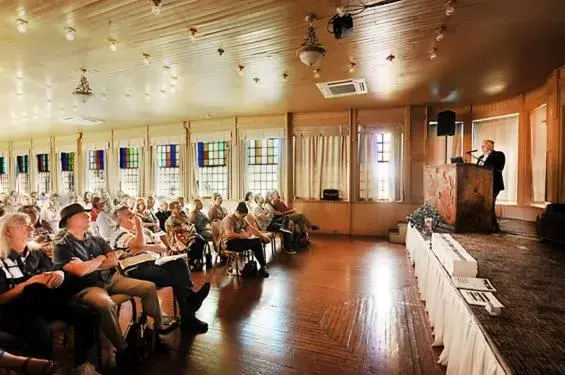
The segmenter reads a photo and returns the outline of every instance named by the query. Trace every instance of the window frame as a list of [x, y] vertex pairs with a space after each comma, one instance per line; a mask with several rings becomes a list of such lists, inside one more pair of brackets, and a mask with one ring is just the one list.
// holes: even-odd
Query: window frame
[[[155, 165], [155, 172], [154, 176], [155, 188], [155, 194], [159, 197], [173, 197], [182, 196], [182, 173], [180, 165], [181, 165], [181, 144], [174, 144], [162, 144], [154, 145]], [[176, 166], [166, 167], [166, 156], [165, 159], [165, 166], [160, 165], [163, 160], [159, 156], [167, 154], [167, 147], [170, 147], [175, 145]], [[169, 191], [170, 193], [162, 194], [166, 189], [161, 190], [161, 186], [166, 186], [171, 183], [171, 180], [177, 180], [173, 181], [178, 187]]]
[[[282, 142], [280, 138], [270, 137], [271, 138], [253, 139], [247, 139], [244, 144], [245, 150], [244, 154], [245, 156], [245, 191], [250, 191], [254, 193], [260, 193], [264, 196], [269, 191], [280, 190], [282, 170], [281, 166], [282, 150]], [[257, 161], [257, 150], [261, 150], [259, 163]], [[261, 142], [259, 148], [256, 142]], [[269, 142], [273, 142], [273, 145], [269, 145]], [[268, 160], [272, 156], [272, 161]]]

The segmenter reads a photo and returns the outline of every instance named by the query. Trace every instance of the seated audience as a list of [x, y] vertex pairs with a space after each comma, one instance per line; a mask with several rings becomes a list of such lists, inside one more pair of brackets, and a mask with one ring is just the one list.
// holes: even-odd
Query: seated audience
[[136, 208], [135, 212], [139, 215], [142, 221], [144, 228], [146, 228], [153, 232], [157, 232], [159, 229], [159, 222], [155, 214], [148, 209], [144, 198], [138, 198], [136, 204]]
[[50, 196], [47, 204], [43, 208], [41, 212], [41, 218], [48, 223], [55, 233], [58, 229], [58, 223], [60, 219], [60, 208], [61, 210], [60, 202], [60, 198], [58, 194], [55, 193]]
[[100, 197], [97, 196], [92, 199], [92, 203], [91, 204], [92, 206], [90, 214], [90, 218], [92, 222], [96, 222], [97, 217], [101, 210], [101, 201], [102, 201]]
[[168, 202], [163, 200], [160, 203], [158, 210], [155, 215], [159, 221], [160, 230], [166, 233], [166, 229], [165, 225], [166, 221], [171, 215], [171, 211], [169, 210], [169, 206]]
[[319, 226], [312, 224], [303, 213], [297, 213], [295, 209], [291, 209], [282, 201], [278, 191], [273, 191], [270, 196], [271, 199], [269, 201], [269, 194], [267, 197], [267, 201], [276, 209], [275, 216], [289, 216], [291, 221], [299, 226], [302, 233], [307, 233], [312, 231], [319, 230]]
[[[206, 283], [196, 292], [192, 291], [193, 284], [189, 270], [184, 259], [176, 259], [157, 266], [154, 261], [147, 261], [137, 265], [126, 271], [126, 275], [133, 278], [154, 282], [159, 288], [169, 286], [173, 288], [179, 308], [181, 317], [181, 328], [200, 333], [207, 332], [207, 324], [197, 319], [194, 314], [199, 309], [210, 290], [210, 283]], [[120, 259], [144, 254], [153, 255], [157, 258], [159, 254], [165, 253], [167, 249], [158, 237], [143, 227], [140, 217], [135, 215], [129, 208], [123, 206], [116, 209], [115, 216], [119, 228], [110, 244], [117, 250], [123, 250], [123, 254], [119, 254]]]
[[254, 208], [254, 214], [255, 220], [260, 231], [281, 232], [283, 241], [283, 247], [286, 252], [290, 254], [296, 254], [292, 247], [293, 233], [292, 229], [293, 225], [290, 221], [288, 217], [278, 216], [280, 217], [275, 217], [275, 210], [271, 205], [267, 204], [261, 194], [257, 194], [254, 198], [255, 203]]
[[213, 196], [213, 201], [208, 213], [208, 217], [211, 222], [222, 220], [228, 215], [227, 210], [223, 207], [222, 206], [223, 200], [222, 196], [218, 193], [214, 193]]
[[[65, 207], [61, 212], [61, 220], [59, 225], [62, 229], [55, 244], [55, 251], [54, 264], [69, 274], [73, 284], [81, 287], [81, 291], [76, 294], [75, 298], [80, 301], [95, 308], [100, 313], [101, 329], [117, 350], [116, 360], [119, 364], [136, 360], [123, 337], [119, 324], [116, 305], [110, 297], [115, 294], [123, 294], [140, 297], [144, 312], [153, 319], [156, 332], [161, 330], [161, 312], [155, 284], [151, 282], [123, 277], [117, 274], [112, 275], [112, 271], [117, 265], [117, 255], [103, 238], [95, 236], [89, 233], [89, 211], [79, 204], [72, 204]], [[157, 340], [157, 349], [164, 349], [163, 344]]]
[[227, 250], [232, 251], [239, 252], [247, 250], [251, 250], [261, 267], [259, 270], [259, 275], [266, 278], [270, 275], [266, 270], [266, 262], [263, 255], [262, 240], [269, 243], [270, 239], [253, 227], [249, 225], [245, 219], [248, 213], [247, 205], [243, 202], [240, 202], [237, 207], [236, 212], [225, 217], [222, 222], [223, 230], [221, 239], [222, 247]]
[[250, 191], [245, 194], [245, 196], [244, 201], [248, 208], [250, 214], [253, 214], [255, 207], [255, 205], [254, 194]]
[[191, 211], [188, 216], [190, 222], [195, 226], [197, 233], [201, 235], [206, 241], [212, 241], [212, 231], [210, 225], [210, 221], [206, 215], [202, 211], [203, 205], [200, 199], [197, 198], [193, 200], [193, 207]]
[[83, 201], [81, 202], [85, 208], [90, 209], [92, 208], [92, 193], [88, 191], [86, 191], [83, 196]]
[[154, 214], [155, 212], [155, 198], [151, 195], [149, 195], [146, 200], [147, 208], [150, 212]]
[[203, 252], [206, 241], [196, 232], [195, 228], [189, 221], [178, 201], [175, 201], [170, 203], [171, 215], [166, 221], [165, 226], [168, 244], [173, 252], [184, 252], [188, 250], [190, 259], [189, 264], [192, 271], [201, 271], [203, 268]]
[[116, 206], [122, 204], [122, 199], [124, 198], [124, 194], [123, 191], [119, 190], [116, 194], [115, 199], [114, 197], [113, 205]]
[[102, 203], [101, 208], [97, 216], [96, 222], [96, 226], [98, 230], [98, 234], [107, 242], [109, 243], [117, 227], [117, 224], [113, 218], [111, 206], [109, 201], [107, 200]]
[[27, 245], [34, 227], [28, 216], [22, 213], [13, 213], [3, 219], [0, 231], [0, 315], [0, 329], [23, 338], [28, 346], [31, 355], [41, 358], [50, 359], [53, 355], [51, 331], [48, 323], [55, 320], [62, 320], [75, 326], [75, 366], [80, 366], [88, 362], [96, 364], [96, 327], [97, 315], [94, 310], [71, 299], [80, 288], [61, 271], [55, 271], [51, 260], [41, 251], [32, 251]]
[[40, 218], [38, 206], [25, 205], [19, 211], [28, 215], [32, 223], [33, 229], [30, 240], [34, 243], [30, 245], [35, 249], [41, 249], [51, 258], [53, 254], [52, 241], [54, 235], [54, 231], [48, 223]]

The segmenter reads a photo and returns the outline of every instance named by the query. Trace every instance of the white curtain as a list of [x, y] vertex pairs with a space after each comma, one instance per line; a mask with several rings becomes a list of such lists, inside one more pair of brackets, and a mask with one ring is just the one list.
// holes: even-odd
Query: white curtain
[[518, 137], [519, 115], [514, 115], [497, 118], [475, 121], [473, 123], [473, 149], [479, 149], [483, 140], [488, 139], [495, 141], [495, 150], [501, 151], [505, 154], [506, 162], [503, 172], [505, 190], [500, 192], [497, 201], [499, 202], [516, 203], [517, 199], [517, 181], [518, 159]]
[[546, 201], [546, 175], [547, 137], [547, 106], [544, 105], [530, 112], [531, 146], [532, 191], [532, 202], [538, 203], [542, 203]]
[[[429, 157], [428, 162], [432, 165], [438, 165], [445, 164], [446, 159], [446, 149], [445, 136], [437, 137], [437, 122], [432, 122], [428, 127]], [[464, 126], [463, 122], [456, 122], [455, 135], [447, 137], [447, 163], [450, 163], [450, 158], [463, 155], [463, 134]]]
[[299, 135], [295, 137], [295, 198], [302, 199], [320, 200], [323, 189], [338, 189], [341, 199], [348, 200], [349, 174], [349, 136], [339, 135], [319, 135], [315, 136]]
[[[402, 184], [402, 132], [393, 130], [393, 131], [373, 129], [368, 130], [361, 130], [359, 137], [359, 161], [360, 183], [359, 195], [360, 199], [365, 200], [398, 201], [402, 199], [402, 194], [401, 190]], [[378, 143], [384, 141], [385, 145], [383, 145], [382, 160], [379, 160], [379, 148]]]

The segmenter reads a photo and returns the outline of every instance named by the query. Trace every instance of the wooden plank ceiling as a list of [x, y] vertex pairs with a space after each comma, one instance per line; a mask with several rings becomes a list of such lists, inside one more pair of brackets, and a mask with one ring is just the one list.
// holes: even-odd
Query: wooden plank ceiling
[[[478, 103], [512, 96], [540, 85], [552, 68], [564, 62], [565, 20], [565, 2], [561, 0], [457, 0], [454, 15], [446, 18], [444, 0], [408, 0], [368, 10], [354, 18], [354, 33], [349, 39], [335, 40], [327, 30], [327, 24], [340, 2], [333, 0], [163, 0], [160, 16], [152, 15], [150, 0], [33, 0], [10, 1], [0, 1], [1, 26], [0, 33], [0, 120], [6, 130], [0, 137], [11, 138], [32, 134], [71, 132], [69, 125], [63, 125], [59, 119], [63, 115], [87, 116], [101, 119], [111, 126], [124, 126], [221, 116], [376, 107], [443, 102]], [[318, 79], [296, 56], [306, 30], [305, 14], [315, 12], [320, 19], [315, 24], [318, 35], [327, 50]], [[318, 81], [342, 80], [349, 77], [365, 77], [370, 91], [367, 95], [325, 100], [314, 84]], [[88, 79], [96, 96], [84, 105], [71, 95], [78, 82], [82, 66], [89, 70]], [[15, 21], [19, 17], [28, 21], [28, 32], [18, 33]], [[76, 30], [74, 41], [66, 40], [64, 30], [69, 25]], [[110, 51], [108, 37], [119, 41], [117, 52]], [[437, 31], [444, 24], [445, 39], [435, 42]], [[430, 60], [430, 50], [438, 47], [438, 59]], [[176, 89], [172, 93], [170, 77], [178, 77]], [[143, 52], [151, 55], [149, 66], [143, 64]], [[349, 62], [356, 62], [356, 72], [349, 73]], [[190, 27], [197, 29], [195, 41], [190, 38]], [[237, 67], [245, 66], [243, 78], [238, 75]], [[392, 63], [385, 59], [390, 53], [396, 57]], [[218, 48], [226, 52], [219, 57]], [[171, 67], [164, 73], [163, 65]]]

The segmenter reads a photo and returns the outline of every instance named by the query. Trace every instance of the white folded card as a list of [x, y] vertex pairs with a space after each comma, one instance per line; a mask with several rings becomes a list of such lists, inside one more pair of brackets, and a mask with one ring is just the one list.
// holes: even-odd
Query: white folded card
[[459, 289], [467, 289], [481, 291], [485, 291], [496, 292], [496, 290], [493, 286], [488, 279], [480, 278], [473, 278], [467, 277], [453, 276], [452, 279], [455, 285]]
[[493, 306], [498, 308], [502, 308], [504, 306], [500, 302], [494, 295], [493, 293], [489, 292], [478, 291], [464, 290], [459, 290], [464, 297], [467, 303], [474, 305], [487, 306], [485, 305], [490, 304]]
[[440, 262], [451, 276], [476, 277], [477, 273], [477, 262], [451, 235], [435, 233], [432, 236], [432, 250], [438, 258]]

